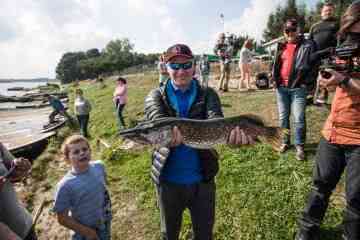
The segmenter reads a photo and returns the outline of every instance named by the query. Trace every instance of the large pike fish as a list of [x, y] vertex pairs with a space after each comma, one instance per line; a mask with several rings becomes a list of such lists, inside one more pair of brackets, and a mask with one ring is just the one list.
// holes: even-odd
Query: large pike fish
[[188, 146], [200, 149], [207, 149], [219, 144], [224, 144], [228, 141], [231, 130], [238, 126], [244, 133], [253, 137], [261, 142], [270, 144], [275, 150], [279, 150], [284, 134], [288, 134], [288, 130], [277, 127], [271, 127], [265, 126], [261, 118], [254, 115], [240, 115], [235, 117], [210, 119], [204, 120], [200, 120], [180, 118], [163, 118], [139, 123], [136, 127], [120, 131], [120, 136], [126, 139], [129, 139], [137, 143], [144, 144], [149, 144], [157, 146], [166, 146], [171, 142], [172, 136], [172, 129], [177, 126], [183, 137], [183, 143]]

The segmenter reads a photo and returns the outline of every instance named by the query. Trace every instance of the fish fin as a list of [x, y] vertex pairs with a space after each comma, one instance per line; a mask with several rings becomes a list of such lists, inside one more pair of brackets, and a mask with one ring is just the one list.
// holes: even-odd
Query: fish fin
[[212, 145], [202, 144], [195, 144], [185, 143], [183, 144], [189, 147], [191, 147], [197, 149], [209, 149], [213, 147]]
[[257, 137], [261, 142], [269, 144], [277, 151], [279, 151], [281, 146], [283, 142], [284, 137], [290, 133], [289, 129], [282, 128], [278, 127], [265, 127], [265, 134], [262, 135]]
[[252, 124], [260, 126], [264, 126], [264, 120], [260, 117], [254, 114], [243, 114], [241, 115], [232, 117], [225, 119], [225, 121], [234, 122], [232, 121], [237, 122], [240, 118], [242, 121], [246, 120], [251, 124]]

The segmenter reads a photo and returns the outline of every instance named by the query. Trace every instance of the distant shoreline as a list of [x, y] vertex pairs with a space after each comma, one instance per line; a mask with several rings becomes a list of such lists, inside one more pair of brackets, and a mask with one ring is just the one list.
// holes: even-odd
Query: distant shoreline
[[36, 78], [32, 79], [0, 79], [0, 83], [4, 83], [19, 82], [60, 82], [56, 79], [42, 78]]

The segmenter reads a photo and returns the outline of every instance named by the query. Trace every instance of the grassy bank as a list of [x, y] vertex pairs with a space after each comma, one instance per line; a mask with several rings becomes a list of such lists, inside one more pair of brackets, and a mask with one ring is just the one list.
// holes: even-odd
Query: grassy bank
[[[218, 148], [221, 158], [221, 164], [220, 171], [216, 179], [217, 185], [217, 192], [215, 238], [220, 240], [293, 239], [293, 235], [296, 230], [296, 219], [303, 207], [307, 193], [310, 189], [311, 173], [316, 145], [319, 139], [319, 131], [329, 111], [310, 106], [307, 110], [308, 140], [306, 147], [309, 153], [308, 160], [304, 162], [295, 161], [293, 150], [281, 156], [273, 151], [269, 146], [259, 145], [237, 149], [232, 149], [222, 145]], [[112, 196], [114, 217], [113, 224], [113, 239], [159, 239], [159, 214], [156, 208], [155, 193], [149, 175], [151, 149], [147, 148], [125, 151], [118, 148], [122, 141], [116, 137], [117, 129], [112, 98], [114, 83], [108, 80], [105, 88], [100, 89], [98, 85], [89, 83], [81, 83], [80, 87], [84, 89], [85, 95], [91, 102], [93, 106], [90, 122], [90, 132], [94, 158], [100, 158], [105, 161], [109, 177], [109, 186]], [[270, 91], [258, 91], [249, 93], [232, 92], [220, 95], [226, 117], [250, 112], [260, 115], [270, 124], [277, 124], [277, 113], [274, 92]], [[124, 113], [126, 122], [131, 125], [142, 118], [144, 96], [157, 84], [157, 75], [151, 74], [128, 76], [129, 90], [129, 100]], [[341, 222], [341, 211], [343, 202], [339, 195], [333, 195], [323, 228], [322, 240], [339, 239], [340, 233], [336, 226]], [[181, 240], [191, 239], [191, 222], [187, 211], [183, 225]], [[100, 151], [96, 141], [100, 138], [111, 144], [111, 148]]]

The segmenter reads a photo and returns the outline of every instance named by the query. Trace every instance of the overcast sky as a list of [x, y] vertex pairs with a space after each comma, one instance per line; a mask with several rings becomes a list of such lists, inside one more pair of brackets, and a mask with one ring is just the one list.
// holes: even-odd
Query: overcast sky
[[[55, 78], [55, 67], [63, 54], [70, 51], [85, 51], [91, 48], [103, 49], [110, 40], [127, 37], [135, 46], [135, 51], [146, 53], [163, 51], [169, 46], [175, 43], [187, 43], [195, 53], [211, 52], [217, 34], [224, 29], [219, 14], [224, 13], [225, 27], [226, 32], [247, 34], [259, 40], [266, 25], [268, 15], [274, 10], [277, 5], [285, 2], [285, 0], [143, 0], [0, 0], [0, 78], [23, 78], [46, 77]], [[307, 3], [314, 2], [310, 0], [302, 0]]]

